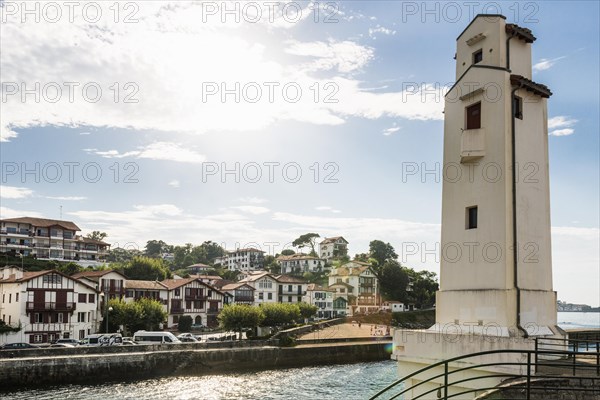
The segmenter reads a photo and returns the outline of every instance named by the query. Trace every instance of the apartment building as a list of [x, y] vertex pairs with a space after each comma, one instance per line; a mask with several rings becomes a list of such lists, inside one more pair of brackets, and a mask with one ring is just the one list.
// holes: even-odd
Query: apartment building
[[19, 332], [4, 335], [0, 335], [0, 343], [26, 342], [31, 343], [48, 343], [61, 338], [69, 338], [82, 339], [87, 335], [96, 332], [101, 315], [98, 311], [100, 292], [86, 283], [53, 270], [26, 272], [16, 266], [9, 266], [0, 270], [0, 316], [4, 322], [13, 327], [22, 327]]
[[281, 256], [277, 257], [277, 262], [281, 269], [281, 274], [290, 274], [294, 273], [297, 274], [307, 272], [319, 272], [324, 271], [327, 267], [327, 260], [322, 258], [300, 253], [287, 256]]
[[0, 253], [16, 256], [32, 256], [44, 260], [70, 261], [75, 262], [83, 266], [98, 266], [105, 262], [110, 246], [107, 242], [86, 238], [77, 234], [81, 229], [74, 223], [69, 221], [29, 217], [0, 219]]
[[264, 253], [266, 252], [253, 248], [245, 248], [232, 251], [227, 251], [225, 256], [215, 258], [215, 265], [220, 265], [226, 269], [240, 271], [253, 271], [262, 269], [264, 265]]

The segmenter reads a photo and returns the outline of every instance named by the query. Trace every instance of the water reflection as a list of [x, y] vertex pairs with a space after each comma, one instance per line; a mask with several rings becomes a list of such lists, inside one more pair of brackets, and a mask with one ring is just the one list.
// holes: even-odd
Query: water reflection
[[251, 399], [261, 400], [290, 399], [364, 399], [397, 379], [396, 365], [394, 361], [275, 370], [250, 373], [191, 377], [175, 377], [154, 379], [132, 382], [95, 385], [72, 385], [0, 394], [3, 400], [24, 399], [92, 399], [96, 400], [121, 399], [193, 399], [216, 400]]

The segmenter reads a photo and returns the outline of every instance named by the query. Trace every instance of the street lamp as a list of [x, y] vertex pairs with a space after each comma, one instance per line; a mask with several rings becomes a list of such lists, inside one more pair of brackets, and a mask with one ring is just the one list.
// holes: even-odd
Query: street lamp
[[108, 325], [109, 316], [109, 312], [113, 311], [113, 309], [112, 307], [108, 307], [107, 309], [106, 316], [106, 333], [109, 333], [108, 329], [109, 323]]

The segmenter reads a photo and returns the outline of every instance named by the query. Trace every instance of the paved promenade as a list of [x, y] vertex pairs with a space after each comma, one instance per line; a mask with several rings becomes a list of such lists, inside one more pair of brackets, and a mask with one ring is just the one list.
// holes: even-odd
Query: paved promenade
[[378, 336], [385, 336], [388, 328], [384, 325], [361, 324], [360, 328], [356, 322], [355, 324], [349, 323], [344, 323], [325, 328], [324, 329], [302, 335], [298, 337], [298, 340], [338, 339], [347, 338], [362, 338], [369, 339]]

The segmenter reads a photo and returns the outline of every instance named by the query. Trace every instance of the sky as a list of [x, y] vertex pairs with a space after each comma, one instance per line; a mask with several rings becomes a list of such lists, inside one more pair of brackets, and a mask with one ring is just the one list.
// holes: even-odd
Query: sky
[[162, 1], [22, 2], [0, 1], [0, 76], [1, 80], [0, 151], [2, 168], [0, 217], [37, 216], [75, 221], [85, 233], [101, 229], [113, 247], [143, 248], [147, 240], [160, 239], [174, 245], [214, 240], [229, 249], [254, 245], [271, 254], [279, 253], [304, 232], [318, 232], [322, 237], [343, 235], [349, 242], [350, 255], [367, 251], [370, 240], [379, 239], [393, 244], [405, 266], [439, 272], [444, 92], [455, 80], [455, 40], [477, 13], [504, 14], [509, 22], [531, 29], [538, 39], [532, 46], [533, 80], [548, 85], [554, 94], [548, 101], [552, 236], [554, 287], [562, 301], [600, 305], [599, 214], [599, 3], [584, 1], [508, 2], [402, 2], [398, 1], [290, 2], [170, 2]]

